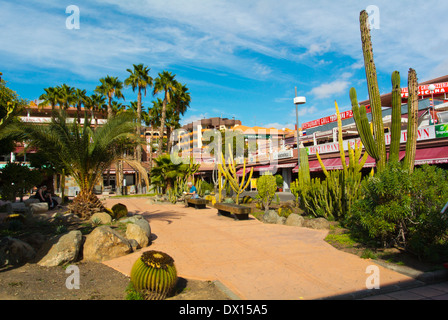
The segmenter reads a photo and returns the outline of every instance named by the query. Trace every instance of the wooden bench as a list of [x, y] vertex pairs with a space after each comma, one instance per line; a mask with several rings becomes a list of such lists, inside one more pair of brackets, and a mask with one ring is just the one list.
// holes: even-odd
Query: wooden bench
[[201, 209], [206, 208], [207, 200], [203, 199], [195, 198], [190, 198], [186, 200], [188, 201], [187, 202], [189, 207], [194, 206], [196, 210], [197, 209]]
[[229, 216], [233, 215], [236, 221], [237, 220], [245, 220], [249, 219], [249, 213], [251, 213], [251, 208], [249, 207], [244, 206], [230, 203], [217, 203], [213, 206], [218, 210], [218, 215]]

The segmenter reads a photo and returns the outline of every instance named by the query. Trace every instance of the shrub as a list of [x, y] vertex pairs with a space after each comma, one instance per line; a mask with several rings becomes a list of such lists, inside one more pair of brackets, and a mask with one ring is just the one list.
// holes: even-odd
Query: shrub
[[266, 174], [259, 177], [257, 180], [258, 195], [261, 200], [262, 206], [264, 210], [268, 210], [271, 203], [275, 195], [276, 189], [277, 191], [277, 186], [275, 177], [270, 174]]
[[362, 190], [364, 197], [356, 202], [351, 209], [352, 216], [350, 222], [350, 227], [371, 239], [377, 240], [382, 246], [400, 245], [417, 255], [428, 256], [434, 246], [447, 241], [448, 219], [439, 213], [448, 199], [448, 175], [446, 171], [435, 167], [425, 166], [417, 168], [412, 175], [398, 163], [389, 163], [385, 170], [363, 181]]

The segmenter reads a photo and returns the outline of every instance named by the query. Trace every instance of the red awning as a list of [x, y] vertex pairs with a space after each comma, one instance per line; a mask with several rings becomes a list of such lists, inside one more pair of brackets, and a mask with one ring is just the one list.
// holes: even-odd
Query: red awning
[[[242, 176], [244, 171], [243, 172], [243, 168], [240, 169], [236, 172], [237, 176]], [[247, 168], [246, 166], [245, 171], [246, 174], [250, 172], [251, 168]]]
[[[309, 161], [309, 170], [313, 172], [316, 171], [322, 171], [321, 165], [320, 164], [318, 160], [311, 160], [313, 161]], [[292, 171], [293, 173], [297, 173], [298, 171], [298, 165], [296, 165], [294, 169]]]
[[431, 164], [435, 164], [448, 163], [448, 146], [445, 146], [441, 147], [436, 147], [432, 148], [418, 149], [416, 150], [415, 165]]

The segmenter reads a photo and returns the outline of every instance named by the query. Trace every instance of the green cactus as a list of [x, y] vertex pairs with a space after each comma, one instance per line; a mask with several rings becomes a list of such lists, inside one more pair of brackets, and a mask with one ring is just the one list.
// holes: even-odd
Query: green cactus
[[[401, 128], [401, 99], [400, 76], [398, 71], [392, 72], [392, 112], [391, 141], [389, 159], [387, 157], [385, 145], [384, 126], [382, 118], [381, 101], [378, 85], [376, 70], [373, 57], [373, 52], [367, 13], [365, 10], [360, 13], [360, 25], [362, 45], [364, 60], [372, 117], [372, 131], [368, 120], [365, 106], [359, 106], [355, 89], [351, 87], [350, 96], [354, 118], [361, 140], [368, 154], [375, 159], [378, 172], [385, 168], [387, 161], [399, 161], [399, 155]], [[418, 89], [416, 72], [410, 68], [408, 76], [408, 86], [409, 90], [408, 109], [409, 116], [408, 123], [408, 138], [406, 148], [406, 153], [405, 164], [411, 173], [413, 170], [415, 157], [416, 137], [417, 133], [418, 121], [416, 114], [418, 109], [417, 93], [414, 92]]]
[[397, 70], [392, 73], [392, 108], [391, 131], [391, 141], [390, 146], [389, 157], [388, 161], [393, 161], [398, 162], [399, 160], [400, 138], [401, 132], [401, 97], [400, 74]]
[[[234, 161], [232, 153], [230, 153], [230, 157], [228, 165], [226, 163], [225, 158], [223, 154], [221, 154], [222, 160], [222, 164], [218, 164], [218, 169], [228, 182], [233, 191], [236, 193], [236, 204], [239, 204], [239, 196], [248, 186], [252, 177], [253, 173], [253, 168], [251, 168], [247, 181], [246, 180], [246, 159], [244, 159], [243, 166], [243, 173], [241, 183], [237, 175], [236, 168], [236, 162]], [[229, 150], [231, 150], [231, 146], [229, 144]]]
[[132, 284], [137, 292], [142, 293], [147, 300], [162, 300], [166, 298], [175, 287], [177, 280], [177, 271], [173, 259], [168, 254], [158, 251], [151, 250], [143, 253], [139, 259], [133, 265], [130, 276]]
[[410, 69], [408, 75], [408, 89], [409, 93], [408, 100], [408, 119], [407, 134], [406, 151], [406, 155], [404, 161], [404, 165], [411, 174], [414, 170], [415, 159], [416, 149], [416, 144], [418, 129], [418, 85], [417, 76], [415, 70]]
[[119, 204], [115, 204], [111, 209], [112, 213], [111, 215], [115, 220], [119, 220], [119, 219], [127, 216], [128, 215], [128, 211], [126, 206], [124, 204], [118, 203]]

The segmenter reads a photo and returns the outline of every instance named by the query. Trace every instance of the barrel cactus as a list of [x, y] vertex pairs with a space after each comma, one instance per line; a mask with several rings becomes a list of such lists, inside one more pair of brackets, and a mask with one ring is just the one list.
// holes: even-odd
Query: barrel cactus
[[167, 254], [159, 251], [152, 250], [143, 253], [139, 259], [134, 264], [131, 271], [131, 281], [136, 291], [142, 293], [147, 300], [164, 300], [174, 288], [177, 281], [177, 271], [175, 267], [173, 258]]
[[127, 216], [128, 215], [128, 211], [126, 206], [123, 204], [120, 203], [116, 204], [111, 208], [112, 212], [112, 214], [111, 214], [114, 219], [119, 220], [119, 219]]

